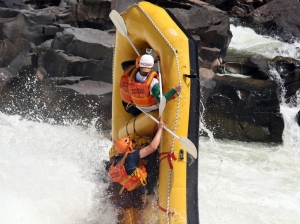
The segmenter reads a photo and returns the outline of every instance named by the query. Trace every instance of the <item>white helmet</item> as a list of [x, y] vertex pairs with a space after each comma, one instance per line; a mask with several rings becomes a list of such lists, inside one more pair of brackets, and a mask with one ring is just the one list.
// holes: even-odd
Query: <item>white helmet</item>
[[154, 59], [151, 55], [147, 54], [143, 55], [140, 59], [140, 62], [139, 63], [140, 67], [145, 68], [152, 68], [154, 65]]

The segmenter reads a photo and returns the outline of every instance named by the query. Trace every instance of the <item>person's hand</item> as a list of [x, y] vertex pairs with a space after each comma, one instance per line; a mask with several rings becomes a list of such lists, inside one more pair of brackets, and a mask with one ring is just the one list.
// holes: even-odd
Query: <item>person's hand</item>
[[160, 121], [158, 125], [158, 129], [163, 129], [163, 128], [165, 125], [163, 121]]
[[177, 85], [173, 88], [176, 92], [180, 93], [182, 89], [182, 86], [183, 85], [179, 84]]
[[157, 63], [160, 59], [159, 55], [158, 57], [157, 55], [154, 59], [154, 63]]

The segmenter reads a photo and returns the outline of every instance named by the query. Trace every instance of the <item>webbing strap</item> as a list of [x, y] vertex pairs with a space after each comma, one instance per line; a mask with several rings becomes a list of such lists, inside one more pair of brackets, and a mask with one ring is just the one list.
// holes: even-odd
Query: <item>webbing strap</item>
[[[140, 184], [141, 182], [139, 179], [138, 181], [134, 183], [131, 187], [126, 190], [131, 191], [136, 188], [136, 186]], [[131, 177], [135, 176], [135, 175], [133, 172], [130, 176], [129, 174], [128, 177], [120, 183], [121, 185], [127, 182]], [[119, 192], [120, 196], [122, 194], [125, 188], [124, 185]]]
[[164, 212], [168, 214], [169, 215], [174, 215], [174, 212], [168, 210], [160, 206], [159, 205], [159, 209]]
[[160, 159], [160, 163], [163, 159], [167, 158], [169, 165], [170, 169], [173, 169], [172, 160], [176, 161], [177, 159], [173, 153], [171, 152], [164, 152], [160, 153], [160, 156], [165, 155], [165, 156]]
[[131, 187], [126, 190], [131, 191], [137, 187], [141, 182], [139, 179], [138, 181], [134, 183]]
[[135, 177], [135, 173], [133, 172], [132, 174], [128, 175], [127, 176], [123, 181], [122, 180], [120, 184], [122, 184], [122, 185], [132, 178], [134, 175]]

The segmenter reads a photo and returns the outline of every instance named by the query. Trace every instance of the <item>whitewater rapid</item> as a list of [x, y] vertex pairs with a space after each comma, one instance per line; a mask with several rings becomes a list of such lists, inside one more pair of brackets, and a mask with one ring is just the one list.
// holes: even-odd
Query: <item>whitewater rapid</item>
[[[11, 224], [50, 224], [59, 223], [63, 224], [84, 223], [116, 223], [116, 215], [111, 205], [106, 201], [105, 190], [107, 186], [104, 175], [102, 161], [108, 159], [108, 151], [111, 145], [109, 140], [92, 128], [85, 129], [74, 126], [58, 126], [24, 120], [17, 116], [9, 116], [0, 113], [0, 155], [0, 223]], [[284, 133], [284, 144], [278, 145], [255, 143], [245, 143], [234, 141], [223, 141], [199, 137], [199, 200], [200, 222], [206, 224], [227, 223], [234, 224], [281, 223], [298, 224], [300, 219], [300, 154], [299, 145], [300, 133], [299, 128], [293, 120], [296, 113], [296, 109], [285, 107], [281, 108], [288, 126]]]
[[[112, 223], [114, 212], [108, 203], [106, 206], [104, 190], [107, 184], [100, 179], [98, 170], [103, 170], [102, 161], [108, 159], [108, 151], [111, 146], [111, 142], [98, 133], [93, 128], [85, 129], [75, 126], [59, 126], [25, 120], [18, 116], [10, 116], [0, 113], [0, 218], [0, 223], [5, 224], [25, 224], [88, 223], [94, 223], [94, 219], [99, 223]], [[104, 175], [104, 171], [99, 173]], [[98, 221], [100, 216], [102, 221]]]
[[245, 143], [234, 141], [209, 140], [204, 138], [200, 138], [199, 165], [199, 194], [200, 216], [200, 223], [211, 224], [224, 223], [237, 224], [264, 224], [268, 223], [273, 224], [298, 224], [300, 219], [300, 152], [299, 148], [300, 134], [300, 129], [295, 120], [296, 110], [292, 108], [282, 106], [281, 109], [286, 123], [284, 134], [284, 145], [277, 145], [257, 143]]

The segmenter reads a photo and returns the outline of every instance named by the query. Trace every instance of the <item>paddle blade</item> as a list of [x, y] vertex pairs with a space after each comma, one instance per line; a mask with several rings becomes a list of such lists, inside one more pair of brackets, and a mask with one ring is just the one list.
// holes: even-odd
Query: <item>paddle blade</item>
[[188, 139], [183, 137], [179, 137], [179, 139], [178, 139], [181, 143], [184, 148], [189, 154], [193, 156], [193, 158], [197, 159], [197, 150], [194, 144]]
[[116, 10], [112, 10], [109, 15], [110, 18], [119, 32], [124, 36], [127, 36], [128, 35], [127, 30], [127, 28], [123, 19], [120, 15]]
[[163, 95], [161, 99], [160, 98], [159, 109], [159, 116], [160, 118], [162, 114], [166, 104], [166, 99]]

